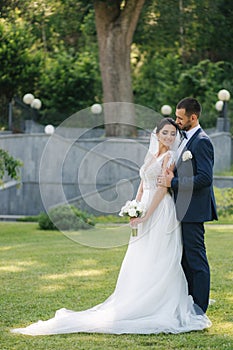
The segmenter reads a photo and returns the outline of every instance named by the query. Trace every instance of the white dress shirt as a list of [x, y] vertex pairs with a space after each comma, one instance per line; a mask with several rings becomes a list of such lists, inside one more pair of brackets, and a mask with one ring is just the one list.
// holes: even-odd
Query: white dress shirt
[[181, 156], [182, 152], [184, 149], [186, 145], [190, 139], [196, 132], [200, 127], [199, 123], [197, 126], [191, 129], [186, 132], [186, 139], [185, 137], [179, 146], [177, 150], [176, 159], [177, 162], [180, 156]]

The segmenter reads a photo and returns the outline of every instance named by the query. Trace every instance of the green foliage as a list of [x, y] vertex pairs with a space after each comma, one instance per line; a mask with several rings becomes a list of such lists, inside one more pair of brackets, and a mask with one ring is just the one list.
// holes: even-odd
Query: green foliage
[[219, 216], [221, 217], [221, 216], [225, 218], [229, 216], [233, 215], [233, 188], [217, 188], [215, 187], [214, 191], [215, 193], [217, 208]]
[[43, 56], [36, 38], [34, 38], [31, 32], [31, 25], [18, 18], [13, 21], [6, 19], [0, 18], [0, 128], [2, 127], [6, 128], [8, 124], [8, 105], [13, 96], [23, 96], [26, 92], [34, 90], [34, 86], [40, 74], [40, 70], [43, 63]]
[[146, 55], [143, 59], [143, 61], [136, 71], [135, 69], [134, 84], [135, 102], [139, 104], [144, 105], [153, 109], [160, 111], [161, 106], [164, 104], [169, 104], [173, 106], [177, 102], [177, 98], [179, 90], [178, 81], [183, 68], [180, 59], [179, 55], [167, 54], [166, 56], [162, 56], [158, 54], [153, 55], [155, 56]]
[[135, 39], [135, 43], [140, 46], [141, 50], [153, 53], [166, 54], [170, 52], [180, 55], [183, 64], [196, 64], [202, 60], [209, 59], [214, 62], [225, 60], [224, 61], [232, 62], [233, 44], [231, 38], [233, 35], [232, 21], [233, 17], [233, 3], [229, 0], [198, 0], [179, 1], [169, 0], [165, 1], [161, 0], [151, 0], [146, 2], [141, 15], [136, 32]]
[[96, 59], [91, 53], [85, 52], [75, 55], [71, 55], [63, 50], [55, 55], [54, 57], [46, 59], [44, 68], [38, 83], [37, 87], [40, 92], [40, 97], [44, 105], [40, 120], [43, 124], [50, 123], [57, 125], [62, 121], [79, 110], [87, 108], [95, 102], [95, 96], [99, 96], [101, 88], [98, 66]]
[[[27, 92], [32, 92], [42, 100], [43, 105], [38, 122], [45, 124], [50, 123], [56, 125], [77, 111], [102, 100], [101, 78], [98, 63], [98, 50], [93, 2], [66, 0], [53, 0], [25, 1], [3, 0], [0, 6], [1, 17], [0, 22], [0, 124], [6, 126], [8, 103], [14, 95], [20, 98]], [[132, 68], [135, 103], [141, 104], [159, 111], [163, 104], [170, 104], [174, 108], [178, 100], [186, 96], [193, 96], [199, 99], [203, 107], [202, 127], [208, 128], [216, 125], [217, 112], [214, 110], [218, 92], [221, 88], [227, 88], [233, 96], [233, 39], [233, 2], [229, 0], [199, 0], [179, 1], [147, 0], [143, 8], [134, 38], [133, 46], [137, 51]], [[233, 98], [229, 103], [229, 110], [233, 110]], [[229, 114], [233, 126], [233, 115]]]
[[[201, 119], [201, 125], [205, 128], [216, 127], [216, 118], [218, 117], [218, 113], [215, 109], [215, 104], [218, 99], [217, 96], [218, 91], [225, 85], [225, 89], [227, 85], [226, 76], [226, 71], [228, 71], [228, 76], [229, 80], [233, 80], [233, 67], [232, 63], [222, 62], [212, 62], [209, 60], [203, 60], [196, 65], [190, 66], [190, 68], [184, 70], [181, 74], [179, 78], [178, 84], [180, 92], [183, 92], [185, 96], [192, 96], [197, 98], [202, 103], [203, 113]], [[231, 94], [233, 91], [233, 86], [229, 86], [228, 88]], [[230, 101], [230, 106], [233, 106], [233, 105]]]
[[39, 227], [44, 230], [70, 230], [89, 229], [95, 225], [95, 223], [92, 215], [78, 209], [74, 206], [67, 205], [63, 205], [50, 209], [47, 215], [45, 212], [40, 214], [38, 219]]
[[[118, 216], [120, 215], [107, 215], [103, 216], [97, 216], [95, 217], [91, 216], [93, 221], [96, 223], [94, 224], [117, 223], [129, 223], [129, 218], [125, 216], [123, 217]], [[38, 222], [40, 218], [41, 221], [46, 220], [48, 223], [52, 221], [50, 220], [48, 220], [48, 215], [44, 213], [41, 213], [37, 216], [29, 216], [18, 218], [17, 221], [24, 222]], [[54, 229], [54, 225], [52, 223], [51, 228], [52, 229]]]
[[10, 99], [15, 94], [21, 94], [22, 91], [28, 91], [34, 84], [40, 73], [40, 67], [42, 63], [42, 58], [38, 49], [35, 45], [35, 39], [31, 33], [31, 26], [23, 21], [19, 18], [13, 22], [0, 18], [0, 43], [1, 41], [0, 50], [0, 96], [6, 96]]
[[23, 164], [20, 160], [16, 159], [10, 155], [7, 151], [0, 149], [0, 184], [4, 183], [3, 182], [4, 175], [6, 174], [11, 178], [15, 180], [19, 180], [20, 179], [19, 170], [23, 165]]
[[43, 230], [57, 230], [57, 228], [52, 221], [49, 216], [49, 215], [43, 212], [39, 214], [38, 219], [39, 227]]
[[39, 218], [39, 215], [43, 214], [41, 212], [41, 214], [33, 216], [24, 216], [17, 218], [16, 222], [17, 221], [22, 222], [38, 222]]
[[137, 45], [139, 45], [141, 51], [152, 53], [169, 53], [170, 51], [174, 51], [174, 44], [178, 45], [177, 44], [180, 40], [180, 32], [179, 23], [180, 18], [179, 3], [173, 0], [166, 0], [168, 1], [158, 0], [155, 1], [151, 0], [147, 0], [143, 8], [142, 13], [139, 19], [138, 25], [136, 29], [134, 40]]
[[[16, 3], [10, 0], [0, 7], [2, 17], [0, 21], [0, 120], [0, 126], [7, 126], [7, 105], [13, 96], [21, 98], [27, 92], [32, 92], [41, 99], [43, 107], [38, 116], [38, 121], [44, 124], [51, 123], [55, 126], [78, 110], [88, 107], [101, 99], [101, 86], [98, 62], [98, 51], [95, 31], [93, 5], [72, 1], [45, 1], [33, 2], [29, 0]], [[92, 19], [92, 31], [89, 25]]]
[[[226, 62], [212, 62], [209, 60], [204, 60], [195, 65], [183, 65], [179, 55], [168, 54], [164, 56], [156, 54], [152, 57], [148, 56], [144, 57], [144, 61], [139, 68], [135, 71], [134, 87], [135, 97], [135, 102], [152, 108], [159, 112], [162, 105], [167, 104], [172, 105], [174, 116], [175, 107], [178, 101], [185, 96], [191, 96], [196, 98], [201, 102], [203, 109], [201, 120], [201, 125], [205, 128], [211, 128], [216, 126], [216, 120], [219, 114], [215, 109], [215, 104], [217, 101], [217, 94], [219, 90], [225, 86], [232, 95], [233, 91], [233, 85], [229, 82], [233, 80], [233, 64]], [[233, 102], [229, 101], [229, 109], [233, 108]], [[226, 76], [226, 72], [228, 72], [228, 82]], [[232, 120], [233, 123], [233, 116], [229, 115]]]

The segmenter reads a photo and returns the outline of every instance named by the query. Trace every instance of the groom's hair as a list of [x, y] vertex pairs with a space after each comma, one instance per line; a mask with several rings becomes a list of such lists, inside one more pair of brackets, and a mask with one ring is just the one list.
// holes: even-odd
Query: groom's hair
[[200, 114], [201, 116], [201, 111], [202, 109], [200, 103], [194, 98], [188, 97], [183, 99], [177, 104], [176, 109], [185, 109], [185, 114], [188, 118], [189, 117], [193, 114], [194, 114], [199, 118]]

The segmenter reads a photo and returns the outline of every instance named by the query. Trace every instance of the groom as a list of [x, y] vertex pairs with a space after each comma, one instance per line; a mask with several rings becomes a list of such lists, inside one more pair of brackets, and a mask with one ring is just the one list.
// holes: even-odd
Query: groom
[[208, 307], [209, 300], [210, 280], [210, 274], [204, 240], [204, 221], [217, 220], [217, 214], [212, 182], [213, 178], [214, 152], [212, 144], [209, 138], [199, 125], [199, 119], [201, 112], [201, 106], [197, 100], [193, 98], [184, 98], [177, 104], [176, 111], [176, 122], [182, 131], [186, 131], [186, 137], [182, 142], [177, 152], [178, 158], [174, 172], [168, 171], [166, 176], [160, 176], [158, 180], [159, 185], [169, 187], [173, 190], [176, 206], [177, 218], [181, 223], [182, 231], [183, 247], [182, 266], [187, 279], [189, 292], [192, 296], [194, 301], [202, 310], [205, 313]]

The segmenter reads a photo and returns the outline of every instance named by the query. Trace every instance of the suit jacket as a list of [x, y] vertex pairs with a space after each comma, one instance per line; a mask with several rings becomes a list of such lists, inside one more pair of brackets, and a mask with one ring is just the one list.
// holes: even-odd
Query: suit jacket
[[171, 186], [173, 190], [176, 207], [177, 217], [178, 220], [184, 222], [203, 222], [217, 219], [217, 215], [216, 206], [213, 189], [213, 176], [214, 154], [213, 146], [207, 134], [200, 128], [196, 132], [187, 143], [178, 160], [174, 172], [174, 177], [172, 180]]

